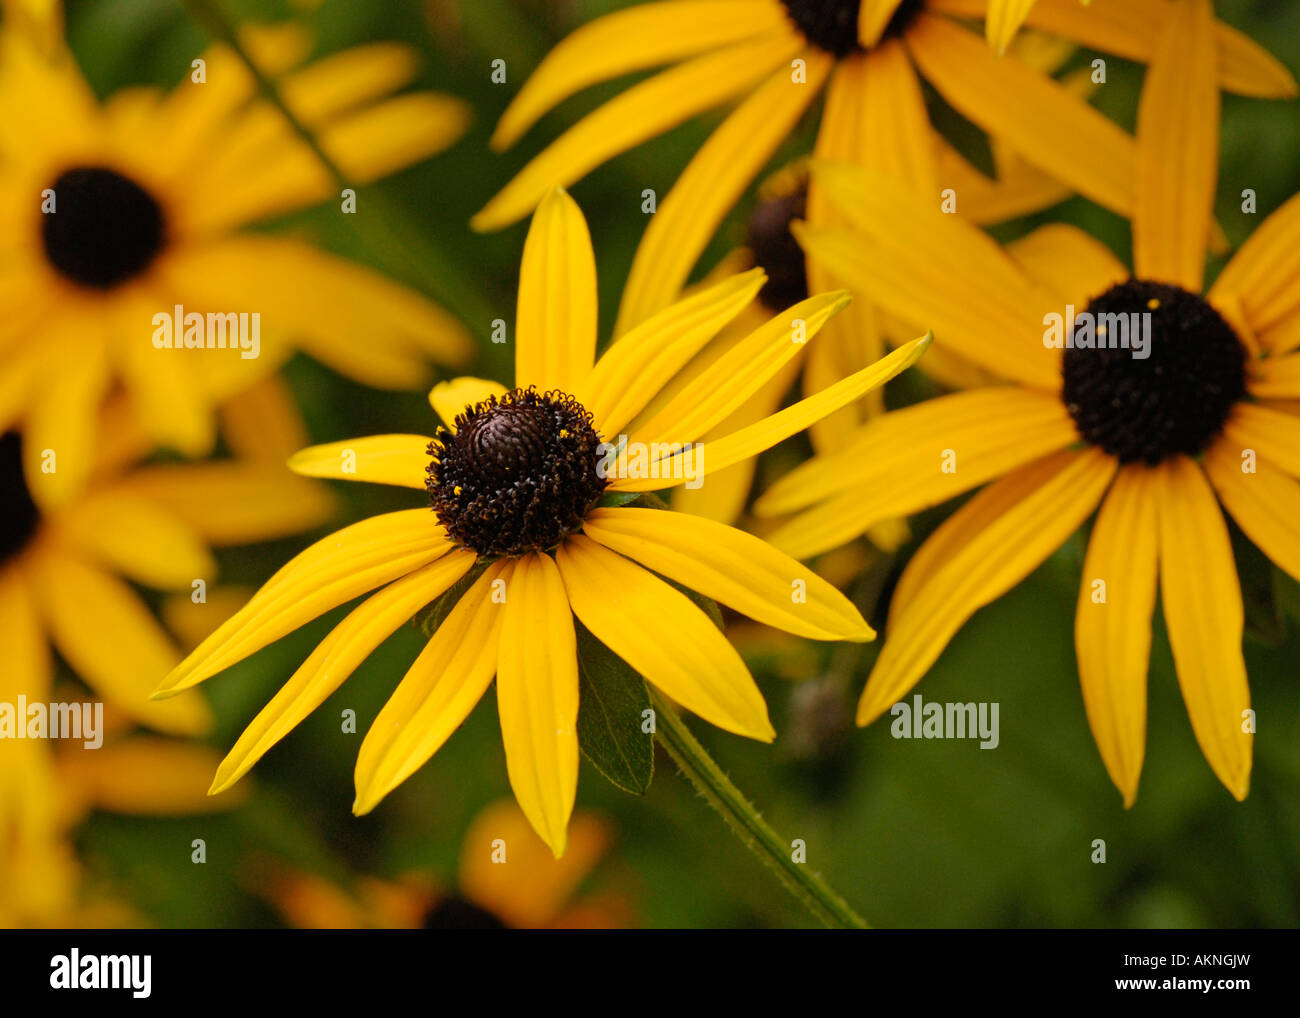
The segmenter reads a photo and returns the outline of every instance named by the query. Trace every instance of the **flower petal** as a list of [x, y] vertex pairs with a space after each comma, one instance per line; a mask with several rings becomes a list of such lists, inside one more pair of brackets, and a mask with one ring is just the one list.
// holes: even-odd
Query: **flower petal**
[[[900, 347], [879, 361], [809, 397], [722, 437], [697, 444], [690, 450], [659, 460], [655, 478], [619, 479], [610, 486], [614, 489], [624, 491], [657, 490], [717, 473], [751, 458], [805, 429], [892, 379], [916, 362], [929, 346], [931, 337], [927, 334]], [[702, 450], [707, 447], [707, 458]]]
[[595, 509], [584, 522], [584, 531], [591, 539], [688, 588], [697, 591], [767, 625], [813, 639], [867, 641], [875, 634], [845, 596], [802, 564], [780, 552], [761, 539], [721, 523], [676, 512], [630, 507]]
[[1242, 648], [1244, 609], [1228, 531], [1211, 488], [1198, 464], [1181, 456], [1162, 465], [1158, 488], [1161, 559], [1161, 589], [1164, 614], [1180, 685], [1198, 743], [1214, 772], [1238, 801], [1244, 799], [1248, 791], [1253, 737], [1245, 728], [1250, 699]]
[[304, 476], [385, 484], [423, 490], [430, 458], [428, 450], [431, 439], [420, 435], [390, 434], [352, 439], [309, 447], [293, 454], [288, 460], [289, 470]]
[[583, 391], [578, 394], [583, 405], [592, 412], [598, 430], [607, 437], [615, 435], [661, 391], [726, 324], [754, 300], [766, 281], [766, 274], [759, 268], [730, 277], [689, 296], [660, 311], [617, 340], [598, 360]]
[[356, 607], [315, 649], [309, 657], [246, 728], [216, 771], [209, 794], [215, 795], [234, 785], [258, 760], [343, 684], [356, 668], [396, 630], [461, 579], [474, 564], [475, 554], [459, 549], [391, 583]]
[[107, 489], [94, 492], [60, 514], [58, 525], [61, 533], [85, 553], [113, 570], [145, 585], [160, 589], [187, 589], [196, 578], [213, 579], [217, 566], [201, 537], [183, 518], [167, 511], [156, 502], [123, 489]]
[[1233, 294], [1240, 298], [1244, 313], [1258, 334], [1274, 327], [1290, 316], [1300, 314], [1300, 193], [1291, 198], [1257, 227], [1224, 268], [1209, 291], [1212, 300], [1221, 294]]
[[518, 293], [515, 386], [521, 388], [535, 384], [541, 391], [556, 389], [572, 394], [584, 384], [594, 362], [597, 326], [597, 286], [595, 262], [589, 232], [580, 209], [568, 194], [557, 188], [544, 199], [532, 219], [523, 254]]
[[1072, 303], [1081, 308], [1113, 286], [1129, 278], [1129, 270], [1106, 245], [1072, 224], [1049, 223], [1006, 245], [1006, 250], [1030, 277], [1058, 296], [1063, 304]]
[[945, 396], [875, 418], [844, 449], [814, 459], [790, 472], [759, 499], [754, 508], [759, 515], [773, 515], [812, 506], [769, 535], [769, 541], [799, 559], [844, 544], [880, 520], [906, 515], [940, 503], [1078, 441], [1077, 429], [1058, 398], [1031, 390], [1012, 387], [994, 387]]
[[561, 545], [555, 557], [574, 612], [591, 632], [656, 687], [703, 719], [727, 731], [768, 742], [775, 737], [761, 693], [736, 650], [711, 621], [689, 598], [636, 564], [581, 535], [573, 535]]
[[1209, 0], [1187, 0], [1172, 7], [1170, 17], [1152, 59], [1142, 91], [1138, 117], [1137, 187], [1133, 227], [1134, 263], [1136, 276], [1172, 283], [1194, 293], [1201, 292], [1217, 174], [1219, 127], [1219, 92], [1214, 73], [1213, 13]]
[[1147, 707], [1147, 679], [1158, 570], [1158, 503], [1153, 472], [1139, 464], [1120, 469], [1102, 505], [1088, 545], [1076, 612], [1075, 643], [1084, 702], [1091, 729], [1106, 768], [1128, 808], [1135, 800], [1144, 757]]
[[427, 509], [412, 509], [373, 517], [344, 528], [306, 549], [278, 571], [241, 610], [204, 641], [161, 682], [154, 696], [170, 695], [198, 684], [337, 606], [423, 566], [452, 550], [452, 543]]
[[373, 722], [359, 751], [355, 774], [356, 800], [352, 809], [357, 816], [370, 812], [386, 795], [421, 767], [459, 726], [482, 697], [497, 670], [503, 608], [495, 596], [497, 580], [508, 584], [514, 565], [506, 559], [491, 564], [462, 597], [442, 623]]
[[1096, 449], [1058, 453], [1016, 471], [987, 488], [946, 521], [929, 541], [941, 541], [952, 551], [942, 562], [914, 559], [904, 574], [923, 568], [929, 574], [902, 607], [891, 608], [886, 640], [858, 705], [857, 722], [863, 726], [885, 712], [923, 676], [961, 626], [980, 608], [1009, 591], [1043, 562], [1081, 525], [1099, 502], [1116, 469], [1116, 461]]
[[1230, 443], [1237, 455], [1249, 449], [1256, 451], [1260, 459], [1294, 477], [1300, 478], [1300, 417], [1269, 406], [1240, 401], [1233, 409], [1225, 427], [1221, 442]]
[[1300, 581], [1300, 483], [1264, 461], [1254, 460], [1249, 472], [1245, 469], [1247, 465], [1231, 442], [1220, 439], [1205, 452], [1204, 467], [1219, 499], [1249, 538], [1275, 563]]
[[628, 433], [633, 439], [649, 442], [693, 442], [731, 414], [802, 350], [804, 341], [811, 340], [828, 320], [849, 303], [850, 297], [841, 291], [811, 297], [775, 316], [748, 336], [738, 342], [645, 419], [634, 421]]
[[578, 741], [576, 732], [579, 698], [577, 648], [573, 620], [564, 585], [553, 559], [542, 553], [519, 558], [510, 579], [502, 621], [497, 684], [497, 697], [509, 779], [519, 804], [535, 831], [548, 845], [557, 859], [565, 853], [568, 822], [573, 809], [578, 776]]

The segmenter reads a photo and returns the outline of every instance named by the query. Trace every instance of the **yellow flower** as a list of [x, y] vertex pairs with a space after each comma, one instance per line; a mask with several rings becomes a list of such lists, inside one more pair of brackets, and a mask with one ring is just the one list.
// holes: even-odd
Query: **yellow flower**
[[[1003, 251], [974, 227], [924, 207], [890, 180], [846, 167], [825, 167], [823, 179], [854, 223], [855, 231], [810, 228], [801, 234], [807, 246], [901, 320], [932, 322], [938, 337], [1010, 384], [973, 389], [887, 414], [868, 425], [839, 453], [816, 459], [786, 476], [757, 502], [759, 513], [802, 511], [770, 538], [793, 555], [808, 556], [850, 540], [875, 519], [916, 512], [993, 481], [944, 523], [914, 555], [893, 595], [886, 641], [859, 703], [858, 722], [870, 723], [920, 679], [966, 619], [1026, 577], [1101, 506], [1092, 530], [1077, 611], [1076, 646], [1087, 715], [1102, 757], [1127, 806], [1135, 799], [1144, 753], [1147, 667], [1157, 580], [1181, 688], [1199, 744], [1216, 775], [1239, 800], [1248, 793], [1253, 728], [1242, 648], [1243, 605], [1227, 529], [1215, 495], [1251, 539], [1281, 568], [1300, 578], [1300, 422], [1295, 401], [1300, 390], [1300, 195], [1293, 198], [1261, 225], [1202, 296], [1216, 175], [1218, 96], [1214, 75], [1215, 28], [1208, 0], [1182, 2], [1159, 40], [1139, 110], [1133, 274], [1101, 244], [1068, 225], [1044, 226]], [[1078, 329], [1059, 328], [1073, 309]]]
[[[291, 238], [241, 231], [249, 223], [321, 202], [334, 191], [330, 178], [277, 111], [258, 98], [252, 77], [228, 47], [214, 46], [174, 91], [130, 87], [99, 104], [64, 46], [44, 55], [23, 30], [0, 31], [0, 92], [6, 111], [0, 130], [0, 221], [5, 225], [0, 285], [5, 315], [0, 331], [0, 431], [23, 425], [29, 485], [47, 507], [67, 502], [78, 492], [92, 467], [96, 414], [117, 381], [126, 389], [154, 441], [190, 456], [208, 452], [214, 440], [214, 405], [276, 368], [295, 344], [332, 367], [367, 384], [401, 388], [423, 382], [426, 359], [459, 361], [470, 349], [463, 329], [436, 305], [378, 274]], [[247, 42], [266, 71], [278, 77], [285, 99], [354, 182], [366, 183], [444, 148], [463, 132], [468, 113], [457, 100], [425, 92], [393, 96], [415, 73], [413, 56], [405, 47], [373, 43], [298, 68], [308, 44], [290, 25], [249, 34]], [[172, 316], [179, 304], [185, 316], [260, 315], [261, 349], [230, 349], [160, 349], [157, 315]], [[44, 449], [59, 453], [59, 472], [36, 484]]]
[[752, 300], [765, 281], [760, 270], [734, 277], [675, 305], [624, 337], [596, 362], [596, 271], [585, 220], [569, 196], [557, 190], [537, 210], [525, 245], [518, 299], [514, 390], [482, 379], [461, 379], [434, 387], [429, 400], [446, 423], [434, 439], [411, 435], [379, 436], [306, 449], [290, 461], [299, 473], [428, 489], [431, 505], [362, 521], [312, 546], [276, 574], [250, 602], [162, 682], [159, 696], [188, 689], [324, 612], [388, 583], [343, 621], [250, 726], [219, 770], [213, 789], [226, 788], [333, 690], [380, 641], [482, 563], [484, 569], [461, 596], [370, 728], [358, 756], [355, 812], [366, 813], [427, 760], [467, 715], [495, 677], [510, 782], [527, 817], [558, 857], [576, 790], [578, 685], [574, 617], [657, 687], [703, 718], [731, 732], [769, 741], [774, 736], [762, 697], [741, 659], [703, 611], [651, 569], [757, 619], [811, 638], [866, 640], [873, 634], [843, 594], [760, 540], [712, 521], [647, 508], [597, 505], [607, 492], [616, 497], [688, 483], [760, 452], [905, 369], [929, 343], [924, 337], [815, 396], [706, 446], [691, 444], [746, 401], [848, 300], [840, 293], [813, 296], [766, 323], [660, 409], [645, 413], [651, 399], [715, 333]]
[[[499, 150], [514, 144], [545, 112], [586, 87], [629, 73], [669, 64], [677, 65], [633, 86], [580, 121], [529, 163], [472, 221], [477, 229], [496, 229], [524, 217], [553, 186], [568, 186], [604, 161], [712, 107], [744, 97], [700, 150], [652, 218], [625, 291], [616, 336], [673, 300], [717, 225], [824, 86], [827, 94], [814, 155], [822, 159], [857, 163], [904, 179], [937, 203], [942, 186], [957, 190], [964, 214], [974, 213], [975, 174], [932, 130], [920, 85], [923, 77], [952, 107], [1038, 168], [1123, 216], [1132, 213], [1134, 148], [1130, 136], [1046, 75], [1010, 56], [1000, 58], [954, 17], [984, 17], [987, 0], [666, 0], [612, 13], [579, 28], [548, 55], [501, 118], [492, 141]], [[1145, 62], [1174, 5], [1162, 0], [1098, 0], [1085, 10], [1074, 0], [1040, 0], [1027, 15], [1029, 23], [1092, 47]], [[1252, 41], [1224, 25], [1216, 25], [1214, 45], [1221, 87], [1251, 95], [1295, 95], [1295, 83], [1287, 71]], [[820, 221], [819, 201], [815, 195], [809, 221]]]
[[259, 889], [292, 925], [299, 928], [554, 929], [604, 929], [630, 926], [632, 906], [625, 896], [614, 892], [578, 894], [580, 887], [607, 856], [614, 836], [608, 824], [596, 815], [578, 811], [571, 821], [568, 850], [563, 858], [555, 859], [513, 801], [498, 801], [487, 806], [473, 819], [463, 841], [456, 880], [452, 887], [439, 887], [421, 874], [411, 873], [393, 881], [359, 877], [344, 888], [322, 877], [297, 870], [274, 869]]

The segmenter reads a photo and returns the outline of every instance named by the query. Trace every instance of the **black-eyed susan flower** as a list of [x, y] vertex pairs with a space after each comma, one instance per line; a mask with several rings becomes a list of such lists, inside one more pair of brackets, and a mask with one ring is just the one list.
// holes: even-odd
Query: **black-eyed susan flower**
[[[0, 36], [0, 99], [6, 111], [0, 131], [0, 248], [0, 429], [24, 428], [28, 482], [43, 505], [53, 506], [73, 498], [91, 470], [97, 411], [116, 384], [125, 389], [155, 442], [191, 456], [209, 451], [215, 437], [214, 406], [276, 367], [294, 346], [367, 385], [402, 387], [421, 383], [429, 360], [457, 361], [469, 353], [465, 332], [449, 315], [417, 293], [297, 239], [242, 230], [252, 222], [319, 203], [333, 192], [330, 177], [276, 109], [257, 97], [253, 77], [228, 47], [214, 46], [176, 89], [128, 88], [99, 103], [64, 45], [45, 54], [24, 30], [6, 29]], [[292, 25], [249, 34], [250, 49], [268, 73], [276, 75], [285, 101], [354, 182], [366, 183], [444, 148], [462, 133], [468, 116], [461, 102], [426, 92], [392, 95], [414, 75], [415, 59], [405, 47], [373, 43], [300, 66], [308, 44]], [[45, 449], [59, 453], [60, 471], [36, 484]], [[195, 315], [208, 332], [188, 337]]]
[[854, 223], [854, 232], [808, 228], [805, 243], [900, 319], [933, 321], [936, 335], [1008, 383], [949, 395], [882, 416], [865, 427], [840, 453], [816, 459], [783, 478], [756, 505], [761, 513], [799, 512], [770, 540], [802, 557], [847, 541], [876, 519], [930, 507], [991, 481], [922, 544], [903, 574], [892, 600], [887, 638], [859, 703], [858, 722], [865, 725], [890, 707], [923, 675], [966, 619], [1031, 573], [1101, 506], [1091, 533], [1077, 611], [1076, 649], [1088, 718], [1106, 768], [1128, 805], [1135, 799], [1144, 753], [1151, 618], [1159, 586], [1178, 677], [1197, 741], [1218, 778], [1239, 800], [1248, 793], [1253, 728], [1242, 648], [1244, 605], [1220, 502], [1261, 550], [1292, 576], [1300, 576], [1300, 420], [1295, 411], [1300, 381], [1300, 197], [1293, 198], [1260, 226], [1207, 290], [1202, 290], [1218, 141], [1213, 21], [1208, 0], [1179, 4], [1155, 52], [1140, 110], [1133, 273], [1102, 245], [1071, 226], [1045, 226], [1003, 251], [972, 226], [919, 205], [886, 178], [828, 166], [823, 178]]
[[357, 758], [355, 812], [366, 814], [431, 756], [481, 698], [494, 677], [511, 787], [530, 822], [558, 857], [563, 851], [576, 788], [578, 684], [574, 618], [663, 692], [707, 721], [734, 733], [769, 741], [774, 735], [762, 696], [739, 656], [701, 609], [655, 572], [761, 621], [811, 638], [865, 640], [873, 634], [841, 593], [758, 539], [709, 520], [648, 508], [600, 503], [692, 481], [759, 452], [888, 379], [917, 359], [929, 340], [923, 338], [807, 400], [702, 447], [696, 441], [767, 382], [848, 299], [841, 293], [813, 296], [768, 321], [664, 406], [646, 413], [651, 400], [715, 333], [752, 301], [766, 280], [759, 270], [724, 281], [654, 316], [596, 359], [596, 271], [586, 224], [573, 200], [557, 190], [537, 210], [525, 245], [518, 298], [514, 389], [475, 378], [435, 386], [429, 399], [446, 424], [434, 436], [386, 435], [316, 447], [294, 456], [290, 466], [306, 475], [386, 483], [426, 491], [430, 505], [364, 520], [310, 547], [276, 574], [247, 605], [162, 681], [159, 696], [186, 690], [324, 612], [382, 586], [337, 627], [245, 732], [217, 774], [214, 789], [226, 788], [331, 692], [391, 632], [481, 566], [371, 726]]
[[[942, 186], [975, 200], [979, 189], [973, 175], [932, 130], [920, 80], [925, 79], [956, 110], [1039, 168], [1123, 216], [1132, 213], [1134, 151], [1131, 137], [1051, 78], [1009, 54], [1001, 58], [955, 18], [985, 17], [988, 0], [666, 0], [612, 13], [579, 28], [548, 55], [505, 112], [492, 139], [496, 148], [512, 146], [545, 112], [586, 87], [632, 72], [673, 64], [671, 68], [636, 84], [580, 121], [529, 163], [472, 221], [480, 229], [496, 229], [526, 216], [552, 187], [569, 185], [602, 162], [706, 110], [745, 97], [708, 140], [658, 208], [629, 278], [616, 335], [672, 301], [720, 220], [824, 87], [827, 95], [814, 155], [823, 159], [852, 162], [901, 177], [937, 203]], [[1101, 0], [1085, 9], [1075, 0], [1043, 0], [1028, 15], [1031, 23], [1107, 52], [1145, 61], [1173, 5], [1166, 0]], [[1252, 95], [1294, 95], [1296, 86], [1289, 73], [1250, 39], [1216, 24], [1215, 55], [1222, 87]], [[993, 11], [1000, 24], [1016, 5], [997, 3]], [[821, 218], [815, 198], [809, 220]]]
[[557, 860], [532, 829], [526, 817], [512, 800], [490, 803], [475, 816], [464, 836], [455, 879], [449, 885], [415, 872], [390, 880], [359, 876], [343, 885], [315, 874], [275, 866], [265, 879], [257, 879], [258, 889], [293, 927], [316, 929], [398, 928], [405, 929], [609, 929], [631, 926], [634, 910], [626, 895], [614, 890], [592, 891], [584, 887], [613, 847], [613, 831], [610, 824], [597, 815], [578, 810], [571, 820], [567, 852]]

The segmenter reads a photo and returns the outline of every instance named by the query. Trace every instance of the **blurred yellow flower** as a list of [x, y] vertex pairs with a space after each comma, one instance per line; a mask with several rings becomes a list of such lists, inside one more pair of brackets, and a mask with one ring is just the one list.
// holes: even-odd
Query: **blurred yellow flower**
[[247, 729], [219, 771], [213, 789], [226, 788], [342, 683], [356, 665], [419, 610], [482, 566], [370, 728], [358, 756], [355, 812], [366, 813], [425, 762], [465, 718], [495, 677], [510, 782], [527, 817], [557, 856], [562, 855], [576, 788], [578, 684], [574, 616], [654, 685], [703, 718], [729, 731], [768, 741], [774, 736], [763, 698], [741, 659], [704, 612], [652, 570], [761, 621], [811, 638], [866, 640], [874, 635], [848, 599], [809, 571], [752, 536], [702, 518], [622, 505], [599, 507], [601, 498], [669, 488], [755, 455], [894, 376], [916, 360], [929, 342], [924, 337], [793, 407], [702, 447], [694, 443], [760, 389], [848, 299], [839, 293], [814, 296], [766, 322], [657, 411], [646, 411], [651, 400], [713, 335], [752, 301], [766, 279], [758, 270], [728, 279], [658, 314], [617, 342], [593, 365], [597, 343], [596, 270], [586, 223], [571, 198], [557, 190], [537, 210], [525, 245], [519, 290], [514, 390], [482, 379], [461, 379], [434, 387], [429, 400], [447, 425], [434, 437], [387, 434], [303, 450], [290, 461], [301, 474], [427, 489], [433, 506], [373, 517], [323, 540], [286, 565], [242, 610], [164, 679], [158, 696], [186, 690], [334, 607], [389, 583], [342, 622]]
[[[43, 507], [70, 501], [85, 483], [93, 464], [97, 412], [117, 382], [127, 391], [154, 442], [188, 455], [199, 455], [213, 447], [216, 405], [276, 368], [293, 346], [305, 350], [340, 372], [372, 386], [406, 387], [424, 382], [427, 360], [459, 362], [470, 353], [465, 330], [437, 305], [370, 270], [317, 249], [301, 240], [241, 230], [250, 223], [329, 199], [332, 180], [280, 113], [257, 97], [256, 85], [237, 57], [224, 45], [201, 54], [187, 78], [171, 92], [139, 86], [118, 91], [101, 105], [61, 42], [51, 53], [41, 52], [30, 33], [12, 28], [0, 32], [0, 431], [22, 425], [28, 484]], [[392, 95], [415, 75], [414, 55], [404, 46], [378, 43], [347, 50], [299, 67], [309, 45], [293, 25], [250, 32], [246, 41], [264, 70], [277, 77], [286, 102], [355, 183], [365, 183], [440, 151], [463, 133], [467, 107], [451, 98], [426, 92]], [[160, 348], [158, 315], [220, 326], [220, 335], [198, 336], [202, 349]], [[227, 315], [266, 318], [259, 341], [225, 349]], [[44, 450], [57, 450], [59, 470], [38, 484]]]

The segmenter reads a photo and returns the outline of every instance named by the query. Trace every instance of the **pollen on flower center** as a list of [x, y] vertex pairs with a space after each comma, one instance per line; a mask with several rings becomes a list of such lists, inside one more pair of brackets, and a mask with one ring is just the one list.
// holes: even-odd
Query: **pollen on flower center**
[[805, 218], [807, 192], [805, 179], [796, 187], [761, 199], [751, 214], [747, 229], [747, 244], [753, 255], [755, 264], [765, 270], [768, 278], [758, 296], [769, 310], [782, 311], [809, 297], [805, 255], [790, 229], [791, 221]]
[[106, 167], [75, 167], [64, 172], [49, 186], [54, 192], [53, 211], [42, 213], [42, 239], [47, 259], [63, 275], [79, 285], [104, 290], [117, 285], [147, 269], [162, 248], [165, 234], [163, 212], [157, 201], [136, 182]]
[[511, 556], [549, 549], [580, 527], [585, 516], [605, 490], [606, 480], [598, 472], [600, 438], [593, 427], [591, 414], [572, 397], [557, 391], [540, 393], [531, 387], [488, 398], [457, 415], [455, 433], [441, 427], [430, 446], [426, 484], [434, 511], [451, 538], [486, 557]]
[[[781, 0], [789, 16], [805, 39], [834, 56], [842, 58], [862, 49], [858, 36], [858, 23], [861, 0]], [[899, 36], [925, 7], [924, 0], [902, 0], [882, 34], [881, 40]]]
[[40, 517], [39, 511], [31, 498], [23, 473], [20, 435], [15, 431], [0, 436], [0, 565], [6, 562], [24, 548], [36, 530]]
[[1067, 347], [1064, 356], [1064, 402], [1084, 440], [1116, 456], [1122, 462], [1144, 461], [1152, 466], [1173, 455], [1199, 453], [1220, 432], [1234, 404], [1245, 395], [1245, 352], [1235, 332], [1215, 309], [1201, 297], [1173, 285], [1131, 279], [1112, 288], [1090, 302], [1087, 311], [1099, 331], [1122, 320], [1101, 315], [1126, 316], [1130, 329], [1143, 328], [1145, 349], [1133, 340], [1125, 348], [1099, 341], [1092, 347]]

